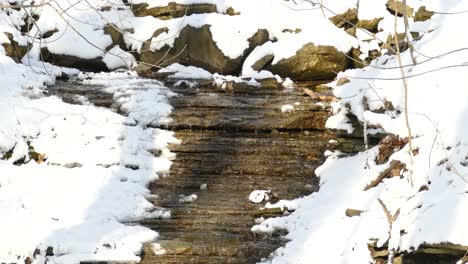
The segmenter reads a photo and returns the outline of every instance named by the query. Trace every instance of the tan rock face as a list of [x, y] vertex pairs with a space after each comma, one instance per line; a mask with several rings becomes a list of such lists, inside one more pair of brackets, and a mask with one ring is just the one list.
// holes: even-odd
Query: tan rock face
[[152, 16], [161, 19], [165, 20], [169, 19], [182, 17], [185, 15], [199, 14], [208, 13], [213, 13], [217, 12], [216, 5], [210, 4], [203, 4], [181, 5], [173, 2], [166, 6], [149, 8], [147, 4], [137, 4], [132, 6], [133, 13], [137, 16]]
[[338, 72], [348, 69], [349, 63], [349, 59], [341, 52], [331, 46], [317, 46], [312, 43], [308, 43], [301, 48], [295, 55], [289, 58], [283, 59], [278, 62], [277, 63], [267, 67], [267, 69], [283, 77], [289, 77], [295, 80], [301, 81], [312, 80], [325, 80], [334, 78]]
[[[235, 59], [227, 58], [213, 40], [209, 24], [199, 28], [188, 26], [182, 29], [178, 37], [174, 42], [173, 47], [166, 46], [159, 50], [153, 51], [149, 51], [150, 43], [146, 43], [141, 54], [141, 61], [152, 65], [165, 66], [175, 63], [200, 67], [214, 73], [215, 72], [222, 74], [239, 74], [245, 57], [254, 48], [268, 41], [269, 37], [267, 30], [260, 30], [249, 39], [249, 48], [245, 50], [243, 55]], [[157, 31], [155, 35], [159, 35]]]

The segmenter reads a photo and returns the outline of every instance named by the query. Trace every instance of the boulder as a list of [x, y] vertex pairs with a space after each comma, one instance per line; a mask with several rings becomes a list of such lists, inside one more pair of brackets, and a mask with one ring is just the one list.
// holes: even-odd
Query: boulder
[[193, 4], [189, 5], [179, 4], [172, 2], [167, 5], [168, 6], [154, 7], [149, 8], [148, 4], [138, 4], [132, 5], [132, 10], [135, 16], [152, 16], [160, 19], [165, 20], [182, 17], [185, 15], [199, 14], [208, 13], [213, 13], [217, 12], [216, 5], [212, 4]]
[[[183, 28], [174, 42], [172, 47], [167, 45], [158, 50], [151, 51], [149, 42], [145, 43], [140, 56], [140, 60], [145, 63], [164, 67], [174, 63], [179, 63], [185, 65], [189, 65], [203, 68], [215, 74], [215, 72], [226, 75], [236, 75], [240, 73], [245, 56], [251, 52], [255, 47], [264, 44], [269, 38], [268, 31], [262, 29], [257, 31], [249, 40], [249, 48], [244, 51], [243, 55], [235, 59], [232, 59], [224, 55], [213, 40], [209, 24], [198, 28], [187, 26]], [[159, 29], [154, 36], [158, 35], [164, 31], [164, 29]]]
[[308, 43], [298, 50], [294, 56], [288, 58], [282, 59], [275, 64], [266, 67], [266, 69], [283, 77], [288, 77], [294, 80], [299, 81], [322, 80], [326, 80], [333, 79], [338, 72], [346, 70], [349, 66], [349, 61], [345, 54], [339, 51], [335, 47], [329, 46], [317, 46], [312, 43]]
[[13, 35], [9, 33], [3, 33], [6, 34], [10, 42], [11, 43], [6, 43], [2, 44], [5, 50], [7, 56], [11, 57], [15, 62], [19, 63], [24, 56], [25, 56], [28, 51], [28, 47], [19, 45], [19, 43], [13, 39]]

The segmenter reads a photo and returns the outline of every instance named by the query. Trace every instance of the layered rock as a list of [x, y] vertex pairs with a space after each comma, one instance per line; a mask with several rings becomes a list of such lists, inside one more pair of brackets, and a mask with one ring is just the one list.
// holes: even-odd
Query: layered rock
[[132, 12], [137, 16], [152, 16], [164, 20], [175, 18], [183, 17], [185, 15], [200, 14], [209, 13], [213, 13], [217, 12], [216, 5], [210, 4], [192, 4], [188, 5], [178, 4], [174, 2], [170, 2], [167, 6], [153, 7], [149, 7], [148, 4], [138, 4], [132, 5]]

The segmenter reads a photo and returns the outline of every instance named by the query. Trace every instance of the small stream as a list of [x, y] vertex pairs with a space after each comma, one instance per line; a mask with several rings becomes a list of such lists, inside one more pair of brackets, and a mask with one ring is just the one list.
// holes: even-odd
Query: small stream
[[[174, 107], [172, 123], [163, 128], [173, 130], [182, 143], [171, 147], [176, 156], [169, 175], [153, 183], [150, 188], [157, 198], [152, 201], [155, 205], [171, 210], [171, 219], [146, 219], [140, 223], [157, 231], [161, 235], [157, 242], [160, 248], [157, 255], [148, 245], [144, 250], [142, 263], [253, 263], [269, 257], [270, 253], [287, 242], [282, 236], [285, 232], [280, 230], [272, 235], [251, 233], [251, 227], [263, 219], [289, 213], [278, 209], [262, 210], [263, 205], [250, 202], [248, 198], [253, 190], [270, 190], [269, 202], [300, 197], [318, 190], [318, 181], [313, 172], [324, 160], [323, 151], [335, 147], [329, 144], [330, 139], [335, 139], [335, 134], [323, 128], [329, 113], [329, 107], [298, 90], [284, 92], [281, 88], [261, 88], [238, 85], [231, 92], [207, 86], [195, 88], [170, 88], [180, 96], [173, 97], [171, 103]], [[99, 87], [62, 82], [49, 89], [49, 94], [61, 97], [64, 101], [75, 104], [92, 104], [118, 111], [113, 102], [113, 96]], [[286, 104], [294, 105], [294, 111], [284, 113], [279, 110]]]

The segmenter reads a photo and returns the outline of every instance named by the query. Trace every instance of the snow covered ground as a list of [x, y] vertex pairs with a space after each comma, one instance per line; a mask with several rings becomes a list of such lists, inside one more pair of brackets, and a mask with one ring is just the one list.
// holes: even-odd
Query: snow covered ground
[[[158, 236], [156, 232], [140, 226], [132, 225], [131, 222], [147, 217], [169, 217], [169, 212], [156, 208], [144, 198], [151, 194], [147, 187], [150, 182], [168, 173], [174, 155], [168, 150], [168, 144], [178, 143], [172, 132], [151, 128], [170, 122], [169, 115], [172, 109], [167, 100], [174, 95], [158, 81], [139, 79], [133, 72], [120, 72], [96, 74], [85, 74], [73, 69], [67, 69], [37, 62], [39, 46], [35, 46], [23, 60], [23, 64], [18, 64], [6, 55], [4, 49], [0, 45], [0, 235], [0, 262], [11, 263], [23, 262], [28, 257], [35, 263], [74, 263], [104, 260], [132, 262], [138, 261], [142, 243], [154, 240]], [[70, 29], [57, 41], [51, 41], [47, 47], [55, 52], [86, 57], [105, 56], [100, 49], [107, 47], [110, 37], [105, 38], [101, 29], [105, 20], [97, 15], [93, 9], [70, 8], [70, 12], [83, 20], [65, 23], [62, 17], [51, 9], [60, 5], [76, 6], [76, 2], [60, 1], [36, 10], [41, 16], [37, 23], [42, 32], [31, 31], [32, 35], [54, 29], [62, 30], [75, 26], [94, 44], [92, 46]], [[102, 86], [105, 92], [113, 94], [114, 102], [124, 115], [86, 103], [82, 105], [71, 105], [54, 96], [45, 96], [46, 86], [54, 84], [57, 76], [70, 75], [83, 84]], [[10, 42], [2, 32], [9, 32], [18, 43], [24, 44], [31, 39], [19, 32], [19, 27], [23, 24], [24, 10], [0, 10], [0, 43]], [[118, 65], [115, 59], [109, 58], [108, 63]]]
[[[179, 143], [170, 132], [149, 127], [170, 122], [168, 116], [172, 109], [167, 100], [173, 94], [158, 82], [138, 79], [134, 74], [127, 72], [104, 74], [78, 74], [77, 79], [86, 84], [104, 86], [107, 92], [114, 94], [115, 101], [128, 116], [123, 116], [106, 109], [89, 105], [71, 105], [63, 102], [57, 97], [43, 97], [44, 84], [51, 84], [56, 77], [38, 73], [42, 68], [32, 68], [15, 63], [8, 57], [0, 55], [0, 74], [3, 78], [0, 93], [0, 210], [0, 262], [14, 263], [28, 257], [35, 256], [34, 263], [44, 263], [45, 259], [50, 263], [77, 263], [84, 260], [138, 261], [142, 243], [154, 240], [157, 236], [156, 232], [143, 227], [124, 224], [146, 217], [169, 217], [169, 212], [157, 209], [144, 198], [150, 194], [147, 188], [149, 182], [168, 172], [173, 155], [168, 148], [169, 143]], [[60, 74], [63, 69], [71, 75], [79, 72], [46, 65], [51, 73]], [[30, 148], [44, 156], [39, 160], [30, 160]], [[44, 256], [51, 246], [54, 256]]]

